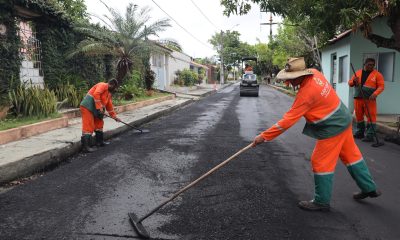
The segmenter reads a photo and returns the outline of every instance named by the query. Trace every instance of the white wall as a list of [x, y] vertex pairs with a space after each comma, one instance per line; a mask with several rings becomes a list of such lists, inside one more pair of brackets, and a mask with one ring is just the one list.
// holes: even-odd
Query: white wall
[[169, 85], [167, 77], [169, 76], [167, 75], [168, 69], [168, 58], [167, 54], [163, 53], [153, 53], [150, 58], [150, 62], [151, 70], [156, 74], [155, 79], [154, 86], [156, 89], [160, 89], [163, 90]]
[[191, 60], [190, 56], [187, 55], [179, 52], [173, 51], [175, 52], [172, 52], [170, 58], [169, 56], [168, 74], [167, 78], [168, 80], [168, 85], [171, 85], [173, 82], [175, 77], [175, 73], [177, 70], [181, 70], [186, 69], [184, 68], [190, 69], [190, 64]]
[[336, 74], [337, 79], [335, 82], [336, 87], [336, 92], [344, 104], [353, 112], [353, 98], [349, 95], [352, 94], [349, 90], [348, 81], [351, 75], [350, 74], [351, 69], [349, 66], [347, 69], [347, 73], [344, 75], [348, 77], [344, 79], [343, 78], [343, 82], [339, 82], [339, 59], [344, 56], [348, 55], [349, 62], [351, 61], [350, 50], [350, 38], [349, 36], [345, 38], [335, 43], [336, 44], [329, 45], [322, 49], [321, 60], [322, 70], [324, 75], [327, 79], [332, 85], [332, 81], [331, 77], [333, 73], [332, 62], [332, 55], [336, 53], [337, 61], [337, 65], [335, 74]]
[[[377, 107], [378, 113], [383, 114], [400, 114], [400, 69], [400, 53], [392, 49], [383, 48], [379, 48], [373, 43], [366, 39], [359, 32], [353, 35], [351, 41], [351, 48], [352, 62], [356, 70], [362, 68], [363, 64], [363, 53], [376, 53], [393, 52], [395, 53], [394, 66], [394, 81], [392, 82], [385, 81], [385, 88], [384, 92], [379, 95], [377, 99]], [[390, 37], [392, 33], [389, 27], [387, 26], [385, 18], [377, 18], [373, 24], [373, 32], [386, 37]]]

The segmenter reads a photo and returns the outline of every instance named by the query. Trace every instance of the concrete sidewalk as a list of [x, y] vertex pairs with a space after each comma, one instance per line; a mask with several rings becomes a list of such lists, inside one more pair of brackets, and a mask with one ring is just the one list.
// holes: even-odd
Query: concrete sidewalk
[[[79, 152], [81, 147], [80, 139], [81, 135], [81, 118], [69, 119], [69, 126], [27, 138], [1, 145], [0, 146], [0, 183], [4, 184], [16, 179], [23, 178], [44, 170], [48, 167], [59, 163], [71, 156]], [[203, 88], [190, 89], [183, 92], [176, 93], [176, 98], [133, 110], [118, 114], [118, 117], [125, 122], [137, 126], [151, 121], [163, 115], [171, 112], [198, 99], [209, 95], [217, 91], [212, 87], [201, 87]], [[111, 119], [105, 118], [104, 132], [106, 140], [131, 129], [122, 123], [118, 123]], [[228, 87], [231, 84], [227, 84], [222, 87]]]

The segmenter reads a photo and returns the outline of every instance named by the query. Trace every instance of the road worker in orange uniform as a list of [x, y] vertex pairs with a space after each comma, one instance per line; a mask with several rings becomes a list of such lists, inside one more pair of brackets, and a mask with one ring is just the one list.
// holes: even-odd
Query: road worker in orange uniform
[[252, 65], [251, 67], [249, 64], [245, 64], [245, 72], [249, 71], [253, 71]]
[[305, 63], [303, 58], [290, 58], [287, 63], [284, 69], [278, 73], [277, 79], [287, 81], [294, 86], [300, 86], [294, 102], [290, 110], [286, 112], [282, 119], [267, 130], [256, 136], [253, 142], [253, 147], [266, 141], [270, 141], [278, 136], [288, 129], [293, 125], [303, 116], [306, 120], [306, 124], [303, 131], [304, 134], [317, 139], [316, 145], [313, 151], [311, 158], [312, 169], [314, 173], [314, 180], [315, 186], [314, 199], [310, 201], [300, 201], [298, 206], [304, 210], [317, 211], [326, 211], [330, 209], [330, 203], [334, 172], [338, 157], [346, 165], [349, 172], [361, 190], [352, 197], [357, 200], [369, 197], [376, 197], [381, 194], [377, 189], [362, 155], [353, 138], [351, 125], [352, 117], [348, 109], [341, 101], [332, 87], [322, 74], [315, 69], [306, 69]]
[[[376, 97], [384, 91], [384, 79], [381, 73], [374, 69], [375, 65], [375, 59], [371, 58], [367, 58], [364, 63], [364, 68], [357, 71], [356, 74], [352, 76], [348, 83], [350, 87], [354, 87], [354, 105], [356, 117], [357, 125], [357, 129], [354, 135], [355, 138], [358, 138], [365, 142], [372, 142], [375, 133], [374, 129], [376, 129], [376, 118], [377, 114]], [[367, 129], [364, 137], [365, 127], [364, 117], [366, 115], [368, 120]], [[368, 114], [366, 107], [368, 107], [369, 112], [370, 116]], [[360, 90], [360, 83], [361, 85], [362, 93]], [[363, 101], [362, 97], [363, 95], [365, 99]]]
[[80, 105], [80, 109], [82, 118], [82, 135], [81, 140], [84, 152], [93, 152], [95, 149], [91, 147], [91, 138], [94, 131], [95, 134], [96, 145], [101, 147], [106, 145], [110, 143], [104, 141], [104, 137], [103, 130], [104, 122], [103, 120], [105, 109], [113, 119], [119, 122], [121, 120], [116, 116], [112, 102], [112, 94], [116, 89], [118, 87], [118, 83], [116, 79], [112, 79], [107, 83], [101, 82], [93, 86], [89, 91], [82, 101]]

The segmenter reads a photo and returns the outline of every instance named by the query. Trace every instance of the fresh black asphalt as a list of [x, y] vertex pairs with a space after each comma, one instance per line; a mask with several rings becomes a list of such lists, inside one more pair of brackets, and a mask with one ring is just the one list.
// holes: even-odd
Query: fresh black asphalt
[[[238, 86], [233, 85], [141, 127], [149, 129], [151, 133], [141, 134], [130, 131], [112, 139], [112, 144], [91, 154], [81, 154], [69, 159], [65, 163], [35, 179], [0, 194], [0, 239], [138, 239], [130, 224], [127, 213], [133, 212], [140, 217], [169, 197], [175, 192], [250, 143], [255, 135], [275, 123], [290, 106], [293, 99], [269, 87], [261, 86], [260, 97], [239, 97]], [[342, 164], [338, 162], [332, 201], [332, 211], [327, 213], [313, 213], [302, 211], [296, 206], [298, 201], [312, 199], [313, 181], [309, 159], [315, 141], [301, 134], [303, 119], [277, 139], [248, 150], [144, 221], [144, 225], [155, 239], [400, 239], [400, 230], [397, 226], [400, 219], [399, 199], [400, 193], [398, 172], [400, 156], [400, 147], [389, 143], [379, 149], [371, 148], [367, 143], [357, 142], [378, 185], [384, 193], [380, 199], [369, 199], [361, 203], [354, 201], [351, 196], [357, 188]]]

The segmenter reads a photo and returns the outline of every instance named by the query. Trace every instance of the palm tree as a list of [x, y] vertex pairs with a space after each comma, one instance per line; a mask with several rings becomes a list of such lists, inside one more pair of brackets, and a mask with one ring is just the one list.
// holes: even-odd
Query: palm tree
[[150, 17], [148, 13], [152, 10], [147, 6], [140, 9], [136, 4], [131, 3], [127, 6], [125, 14], [121, 14], [101, 1], [109, 11], [110, 16], [104, 15], [107, 20], [100, 18], [106, 27], [92, 26], [94, 25], [76, 27], [76, 30], [84, 34], [88, 37], [79, 43], [74, 51], [69, 54], [69, 58], [81, 53], [87, 55], [95, 56], [102, 55], [102, 56], [109, 55], [116, 57], [117, 61], [116, 69], [117, 73], [116, 79], [121, 82], [125, 75], [132, 70], [133, 61], [136, 57], [148, 62], [150, 51], [156, 51], [160, 48], [152, 41], [148, 40], [148, 37], [153, 35], [157, 36], [157, 33], [165, 30], [165, 28], [171, 26], [168, 19], [161, 19], [149, 24]]

